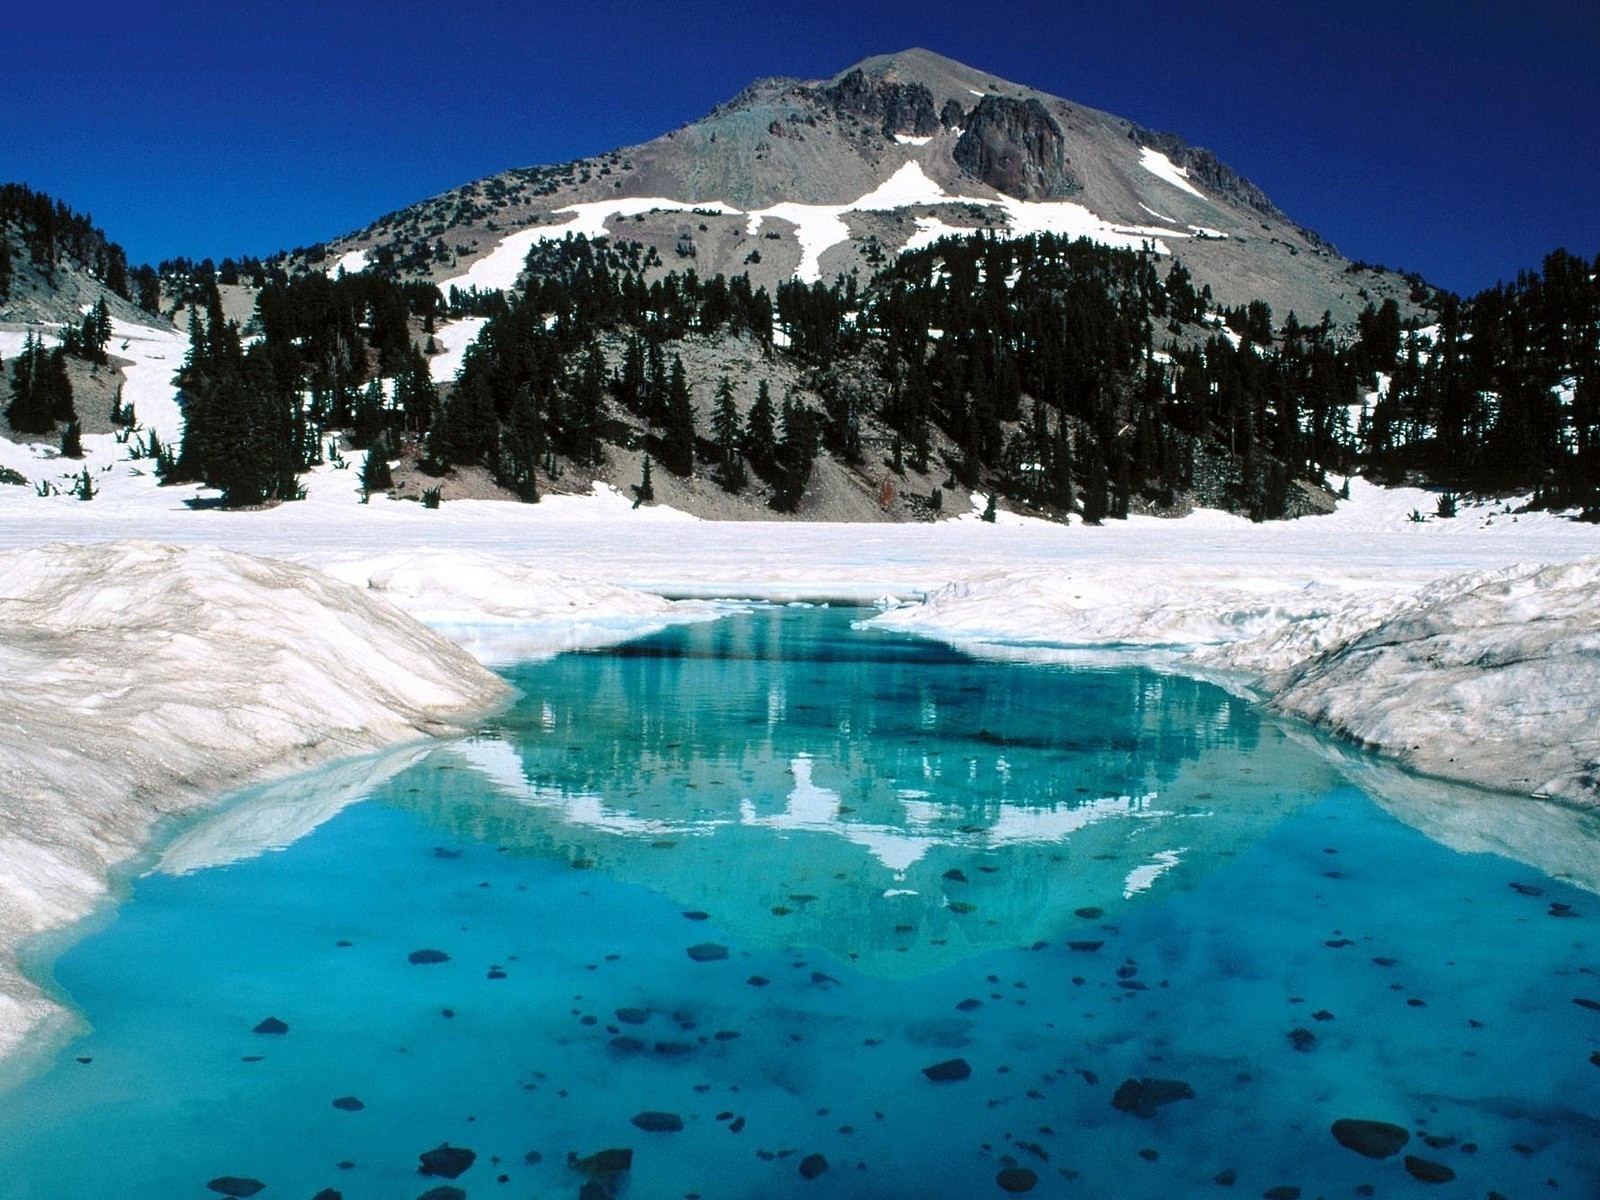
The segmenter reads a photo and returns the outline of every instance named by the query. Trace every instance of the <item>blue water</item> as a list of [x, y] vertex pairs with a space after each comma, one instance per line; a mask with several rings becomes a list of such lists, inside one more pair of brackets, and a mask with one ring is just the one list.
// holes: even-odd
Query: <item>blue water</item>
[[[0, 1100], [0, 1196], [22, 1200], [203, 1197], [216, 1176], [257, 1178], [265, 1197], [413, 1198], [447, 1181], [418, 1174], [419, 1154], [448, 1142], [478, 1156], [455, 1183], [473, 1197], [576, 1196], [584, 1182], [567, 1157], [628, 1147], [633, 1167], [614, 1186], [628, 1197], [1000, 1197], [999, 1172], [1025, 1167], [1039, 1196], [1255, 1196], [1287, 1186], [1308, 1197], [1427, 1192], [1400, 1161], [1358, 1157], [1329, 1134], [1337, 1118], [1382, 1119], [1412, 1132], [1405, 1150], [1455, 1172], [1439, 1195], [1600, 1195], [1600, 1016], [1595, 931], [1600, 899], [1501, 857], [1457, 854], [1402, 824], [1341, 778], [1331, 755], [1215, 687], [1137, 669], [1081, 670], [976, 662], [929, 643], [852, 629], [850, 612], [764, 609], [510, 672], [524, 699], [478, 737], [374, 770], [366, 795], [284, 849], [177, 876], [158, 869], [137, 879], [111, 921], [56, 958], [52, 974], [90, 1028]], [[1146, 1077], [1184, 1081], [1194, 1094], [1139, 1116], [1111, 1104], [1120, 1083]], [[648, 1133], [631, 1122], [644, 1111], [676, 1114], [682, 1130]], [[971, 1076], [932, 1083], [921, 1069], [959, 1057]], [[241, 797], [218, 821], [268, 809], [260, 795]], [[816, 1154], [829, 1168], [809, 1181], [798, 1168]], [[419, 949], [444, 951], [447, 961], [412, 964]], [[251, 1032], [272, 1016], [288, 1033]]]

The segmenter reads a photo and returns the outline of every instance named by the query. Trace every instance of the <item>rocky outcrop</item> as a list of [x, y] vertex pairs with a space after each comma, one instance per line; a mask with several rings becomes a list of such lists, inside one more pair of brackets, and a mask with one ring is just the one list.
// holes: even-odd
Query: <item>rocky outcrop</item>
[[1032, 97], [1026, 101], [990, 94], [982, 98], [965, 120], [964, 132], [953, 150], [955, 161], [966, 172], [1001, 192], [1024, 200], [1060, 198], [1072, 193], [1079, 187], [1068, 171], [1063, 129], [1040, 101]]
[[815, 89], [812, 94], [839, 112], [852, 114], [877, 123], [886, 137], [901, 134], [922, 137], [930, 136], [939, 130], [940, 122], [932, 92], [923, 84], [870, 78], [859, 68], [846, 73], [837, 83]]

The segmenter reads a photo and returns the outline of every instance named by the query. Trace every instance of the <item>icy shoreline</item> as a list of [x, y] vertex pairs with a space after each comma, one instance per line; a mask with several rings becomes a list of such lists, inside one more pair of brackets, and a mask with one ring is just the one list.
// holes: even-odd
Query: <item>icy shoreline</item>
[[79, 921], [105, 899], [110, 873], [142, 851], [159, 819], [214, 803], [223, 791], [268, 774], [282, 774], [430, 735], [448, 734], [507, 699], [506, 685], [460, 649], [387, 604], [313, 570], [227, 552], [134, 543], [0, 552], [0, 765], [0, 1056], [63, 1014], [18, 968], [16, 952], [23, 940]]
[[1440, 779], [1592, 808], [1600, 805], [1600, 557], [1549, 566], [1521, 566], [1448, 575], [1424, 587], [1373, 580], [1331, 586], [1268, 580], [1227, 571], [1175, 575], [1171, 570], [993, 573], [939, 590], [922, 604], [890, 610], [873, 622], [985, 653], [1052, 658], [1090, 650], [1157, 649], [1174, 669], [1225, 679], [1263, 694], [1270, 707]]

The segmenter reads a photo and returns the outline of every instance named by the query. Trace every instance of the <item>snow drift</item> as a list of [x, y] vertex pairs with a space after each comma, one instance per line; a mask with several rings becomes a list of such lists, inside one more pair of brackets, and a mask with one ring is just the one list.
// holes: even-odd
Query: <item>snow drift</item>
[[1600, 557], [1551, 566], [1524, 566], [1454, 574], [1427, 586], [1352, 576], [1331, 584], [1299, 582], [1281, 575], [1254, 577], [1241, 568], [1189, 572], [1096, 564], [1069, 571], [991, 572], [936, 591], [924, 605], [885, 612], [876, 622], [985, 652], [1053, 657], [1063, 652], [1136, 647], [1162, 653], [1171, 665], [1263, 691], [1275, 710], [1298, 716], [1430, 775], [1498, 790], [1544, 796], [1586, 807], [1600, 807], [1600, 732], [1595, 723], [1600, 684]]
[[15, 955], [21, 940], [82, 918], [104, 896], [110, 871], [139, 853], [156, 821], [212, 801], [226, 786], [260, 774], [304, 768], [430, 734], [448, 733], [506, 698], [507, 686], [466, 653], [385, 602], [312, 570], [215, 549], [177, 549], [144, 542], [0, 552], [0, 770], [0, 1054], [57, 1011], [19, 972]]
[[1600, 806], [1600, 559], [1463, 576], [1431, 587], [1388, 619], [1269, 679], [1273, 706], [1379, 750], [1424, 773], [1590, 806]]

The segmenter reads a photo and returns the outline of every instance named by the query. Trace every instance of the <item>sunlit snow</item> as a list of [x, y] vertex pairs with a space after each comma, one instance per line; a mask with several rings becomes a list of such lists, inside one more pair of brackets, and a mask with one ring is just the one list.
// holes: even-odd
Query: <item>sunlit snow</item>
[[1202, 199], [1206, 198], [1189, 180], [1187, 170], [1176, 165], [1165, 155], [1149, 147], [1142, 147], [1140, 151], [1140, 164], [1145, 170], [1180, 189]]

